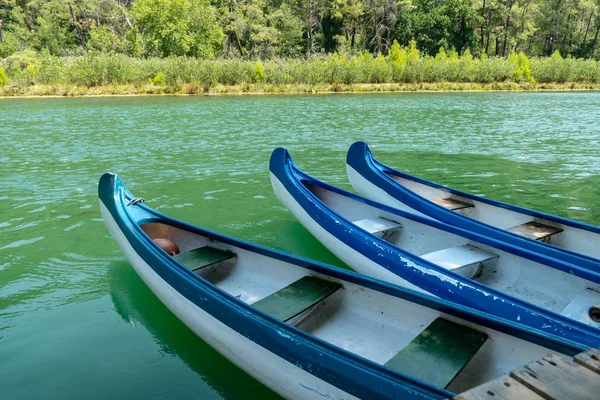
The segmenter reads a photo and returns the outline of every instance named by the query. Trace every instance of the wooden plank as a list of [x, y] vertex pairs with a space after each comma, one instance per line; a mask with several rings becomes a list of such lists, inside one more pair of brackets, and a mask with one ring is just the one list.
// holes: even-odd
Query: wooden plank
[[305, 276], [282, 289], [252, 304], [252, 306], [274, 317], [283, 321], [287, 321], [328, 297], [342, 287], [340, 283], [323, 280], [312, 276]]
[[543, 398], [530, 390], [522, 384], [506, 375], [476, 387], [454, 397], [455, 400], [517, 400], [521, 399], [536, 400], [543, 400]]
[[474, 205], [456, 199], [450, 198], [444, 198], [442, 199], [438, 199], [432, 200], [433, 202], [450, 210], [459, 210], [461, 209], [474, 207]]
[[531, 239], [538, 240], [543, 240], [555, 234], [559, 233], [563, 231], [562, 229], [532, 221], [516, 226], [507, 230], [511, 232]]
[[[598, 374], [600, 374], [600, 354], [600, 350], [596, 349], [591, 349], [579, 354], [574, 357], [574, 361], [579, 364], [585, 367]], [[599, 375], [598, 379], [600, 379], [600, 375]]]
[[196, 271], [202, 268], [236, 257], [235, 253], [229, 251], [225, 251], [208, 246], [197, 248], [174, 256], [175, 259], [180, 262], [193, 271]]
[[385, 364], [388, 367], [436, 386], [445, 387], [459, 374], [485, 342], [488, 336], [471, 328], [460, 325], [442, 318], [436, 318], [425, 330]]
[[595, 373], [585, 367], [575, 363], [567, 357], [555, 354], [551, 354], [527, 365], [511, 372], [510, 376], [544, 398], [550, 400], [566, 399], [573, 400], [597, 400], [600, 392], [600, 377]]

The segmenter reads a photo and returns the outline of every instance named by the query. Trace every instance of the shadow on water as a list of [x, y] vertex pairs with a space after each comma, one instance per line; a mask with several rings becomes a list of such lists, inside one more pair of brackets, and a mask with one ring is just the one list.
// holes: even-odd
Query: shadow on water
[[279, 399], [279, 396], [247, 374], [214, 350], [174, 316], [149, 289], [129, 265], [122, 263], [112, 263], [107, 276], [109, 284], [110, 296], [113, 302], [115, 310], [126, 324], [141, 325], [150, 333], [162, 352], [178, 357], [195, 372], [212, 388], [225, 398], [235, 399], [244, 398]]

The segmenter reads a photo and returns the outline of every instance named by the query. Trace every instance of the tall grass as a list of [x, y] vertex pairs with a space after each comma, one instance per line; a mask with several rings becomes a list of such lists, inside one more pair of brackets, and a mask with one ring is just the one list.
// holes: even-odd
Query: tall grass
[[300, 59], [278, 59], [263, 61], [247, 61], [236, 59], [203, 60], [183, 57], [161, 59], [157, 58], [143, 59], [120, 55], [89, 54], [84, 56], [59, 58], [51, 55], [26, 52], [17, 54], [0, 61], [0, 68], [5, 69], [7, 83], [19, 86], [42, 85], [72, 85], [86, 87], [114, 85], [126, 85], [143, 86], [149, 85], [181, 87], [192, 83], [205, 91], [216, 85], [268, 84], [273, 85], [339, 85], [392, 83], [409, 84], [446, 82], [467, 83], [501, 83], [518, 82], [561, 83], [565, 82], [600, 83], [600, 63], [594, 60], [563, 58], [558, 53], [549, 58], [529, 59], [523, 54], [511, 54], [508, 58], [492, 57], [473, 58], [468, 51], [459, 56], [455, 51], [447, 52], [443, 49], [434, 57], [423, 57], [414, 46], [402, 47], [395, 44], [387, 57], [365, 53], [356, 55], [342, 54], [332, 54]]

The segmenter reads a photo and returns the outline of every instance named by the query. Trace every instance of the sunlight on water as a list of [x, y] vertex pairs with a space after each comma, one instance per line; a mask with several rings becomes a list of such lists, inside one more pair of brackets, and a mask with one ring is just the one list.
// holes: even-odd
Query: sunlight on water
[[342, 265], [293, 219], [271, 192], [267, 160], [276, 146], [286, 146], [302, 170], [348, 190], [344, 164], [346, 150], [355, 140], [366, 140], [380, 161], [415, 175], [484, 196], [600, 225], [600, 128], [598, 124], [599, 93], [470, 93], [466, 94], [433, 94], [185, 98], [115, 98], [32, 100], [0, 100], [0, 163], [0, 342], [0, 377], [3, 398], [124, 399], [159, 397], [197, 397], [206, 398], [275, 397], [268, 389], [231, 365], [180, 323], [152, 294], [127, 263], [101, 221], [96, 198], [96, 184], [103, 171], [117, 172], [135, 195], [145, 198], [148, 205], [173, 216], [258, 243], [338, 265]]

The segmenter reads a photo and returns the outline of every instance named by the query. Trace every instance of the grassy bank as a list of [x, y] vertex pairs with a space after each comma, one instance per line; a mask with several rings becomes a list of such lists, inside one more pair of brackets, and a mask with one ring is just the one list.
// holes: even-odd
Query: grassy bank
[[142, 59], [119, 55], [91, 54], [79, 57], [58, 58], [47, 54], [20, 53], [0, 61], [0, 67], [5, 74], [5, 78], [0, 77], [0, 96], [65, 96], [88, 95], [166, 94], [304, 93], [329, 92], [497, 90], [587, 90], [600, 88], [600, 61], [564, 58], [557, 54], [549, 58], [529, 59], [523, 54], [513, 54], [506, 58], [473, 58], [468, 52], [460, 56], [454, 52], [446, 53], [443, 49], [434, 57], [422, 57], [416, 49], [395, 46], [387, 57], [368, 54], [350, 55], [324, 55], [306, 59], [248, 61], [232, 59], [204, 60], [189, 58]]
[[25, 87], [11, 86], [0, 87], [0, 97], [64, 97], [97, 96], [194, 95], [248, 95], [271, 94], [308, 94], [331, 93], [379, 93], [412, 92], [508, 91], [584, 91], [591, 90], [600, 91], [600, 83], [578, 83], [574, 82], [562, 83], [492, 83], [488, 84], [472, 83], [439, 82], [435, 83], [420, 83], [408, 84], [404, 83], [360, 84], [330, 84], [304, 85], [300, 84], [288, 85], [254, 84], [230, 85], [218, 85], [211, 87], [207, 90], [197, 90], [186, 85], [181, 86], [129, 85], [111, 85], [90, 87], [71, 85], [33, 85]]

